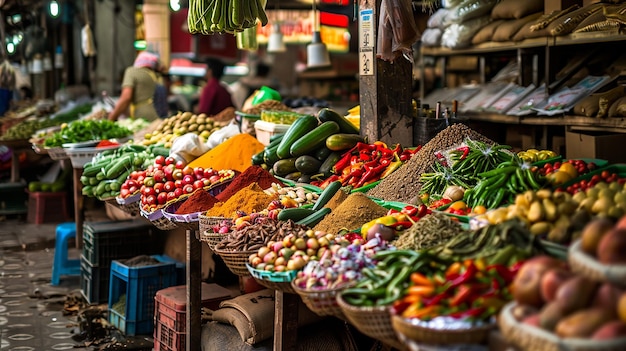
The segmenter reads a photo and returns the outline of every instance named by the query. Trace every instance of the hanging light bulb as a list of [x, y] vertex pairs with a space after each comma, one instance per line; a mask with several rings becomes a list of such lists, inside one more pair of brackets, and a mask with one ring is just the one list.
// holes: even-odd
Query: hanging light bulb
[[283, 35], [280, 28], [280, 24], [278, 22], [272, 25], [272, 32], [269, 37], [268, 42], [267, 50], [269, 53], [286, 52], [286, 47], [283, 39]]
[[54, 18], [58, 17], [60, 11], [58, 2], [56, 0], [52, 0], [49, 5], [49, 7], [50, 15]]
[[172, 11], [176, 12], [180, 10], [181, 8], [180, 0], [169, 0], [170, 7]]
[[314, 0], [313, 3], [314, 29], [311, 43], [307, 45], [307, 68], [317, 68], [329, 66], [331, 65], [330, 58], [326, 45], [322, 41], [318, 23], [317, 22], [316, 1]]

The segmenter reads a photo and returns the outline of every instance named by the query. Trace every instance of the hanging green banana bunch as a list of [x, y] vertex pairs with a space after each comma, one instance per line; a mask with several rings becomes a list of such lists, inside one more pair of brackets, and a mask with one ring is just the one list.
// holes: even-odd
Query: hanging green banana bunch
[[269, 22], [265, 10], [265, 6], [266, 0], [190, 0], [187, 19], [188, 29], [191, 34], [207, 34], [228, 33], [233, 34], [242, 31], [247, 28], [256, 27], [258, 21], [264, 26]]

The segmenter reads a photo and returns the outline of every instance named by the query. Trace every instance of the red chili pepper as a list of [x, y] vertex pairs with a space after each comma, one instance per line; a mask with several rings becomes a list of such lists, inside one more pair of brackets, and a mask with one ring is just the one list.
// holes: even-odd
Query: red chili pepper
[[463, 284], [459, 286], [454, 295], [450, 300], [449, 303], [450, 306], [455, 307], [469, 301], [469, 299], [472, 295], [474, 291], [473, 287], [471, 285], [467, 284]]
[[403, 152], [403, 148], [402, 148], [401, 144], [398, 143], [393, 150], [390, 150], [394, 153], [399, 155], [400, 154]]
[[[392, 208], [388, 210], [387, 215], [395, 214], [397, 213], [401, 213], [401, 211], [399, 211], [393, 208]], [[402, 213], [404, 213], [403, 211]]]
[[521, 268], [525, 262], [525, 260], [520, 260], [514, 264], [509, 268], [509, 272], [513, 274], [513, 275], [517, 274], [517, 273]]
[[430, 299], [426, 298], [423, 299], [424, 305], [425, 307], [436, 305], [438, 304], [445, 299], [449, 297], [448, 293], [444, 291], [444, 292], [438, 294], [431, 298]]
[[323, 189], [327, 187], [329, 184], [335, 181], [339, 180], [339, 176], [337, 175], [331, 175], [331, 176], [319, 185], [319, 187]]
[[96, 146], [96, 148], [106, 147], [119, 145], [119, 143], [114, 142], [104, 139], [106, 140], [101, 140]]
[[409, 221], [400, 221], [402, 222], [397, 222], [393, 224], [393, 225], [397, 231], [402, 230], [410, 228], [413, 224], [413, 222]]
[[332, 168], [332, 172], [336, 174], [338, 174], [342, 172], [344, 168], [345, 168], [350, 165], [350, 161], [352, 156], [350, 152], [346, 152], [342, 157]]
[[382, 174], [386, 167], [387, 166], [381, 165], [369, 169], [365, 174], [364, 173], [360, 180], [356, 185], [357, 188], [362, 187], [365, 182], [373, 179], [379, 175]]
[[364, 143], [362, 142], [358, 142], [355, 147], [356, 150], [361, 151], [365, 150], [369, 151], [376, 150], [376, 145]]
[[359, 159], [363, 161], [371, 161], [372, 158], [369, 154], [365, 153], [359, 153]]
[[486, 267], [486, 271], [489, 272], [494, 271], [497, 276], [503, 279], [505, 283], [505, 285], [507, 285], [512, 282], [515, 276], [516, 275], [509, 270], [509, 269], [502, 265], [498, 264], [493, 264], [495, 265], [490, 265]]
[[472, 318], [475, 318], [481, 316], [486, 310], [486, 308], [484, 307], [475, 307], [477, 308], [472, 308], [467, 310], [455, 312], [448, 315], [451, 317], [456, 318], [474, 317]]
[[417, 207], [410, 205], [408, 205], [403, 208], [402, 208], [400, 212], [406, 214], [410, 216], [416, 216], [419, 210]]
[[458, 148], [457, 147], [457, 151], [462, 151], [463, 153], [460, 158], [460, 160], [464, 160], [467, 156], [470, 150], [469, 146], [462, 146]]
[[450, 288], [455, 287], [468, 282], [475, 277], [476, 273], [477, 273], [477, 269], [473, 262], [470, 262], [466, 269], [464, 273], [463, 273], [458, 277], [450, 282]]

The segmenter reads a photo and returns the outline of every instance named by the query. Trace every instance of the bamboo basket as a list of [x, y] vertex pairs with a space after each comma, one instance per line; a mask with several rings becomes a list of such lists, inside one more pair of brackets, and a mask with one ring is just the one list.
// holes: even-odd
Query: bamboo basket
[[294, 270], [282, 272], [275, 272], [263, 271], [255, 269], [249, 265], [247, 265], [248, 270], [252, 276], [259, 284], [264, 286], [269, 289], [280, 291], [287, 293], [295, 294], [296, 293], [292, 286], [291, 282], [295, 279], [298, 271]]
[[609, 282], [622, 287], [626, 287], [626, 265], [622, 264], [607, 265], [600, 262], [595, 258], [582, 251], [581, 246], [581, 241], [579, 240], [571, 244], [568, 251], [568, 261], [573, 271], [582, 275], [592, 280], [600, 282]]
[[250, 273], [247, 267], [248, 261], [250, 255], [257, 252], [256, 250], [246, 251], [229, 251], [221, 250], [214, 248], [214, 252], [221, 257], [224, 262], [229, 269], [232, 273], [239, 276], [244, 277], [250, 276]]
[[333, 316], [346, 321], [347, 319], [337, 301], [337, 295], [346, 288], [352, 285], [352, 284], [347, 285], [332, 289], [304, 289], [298, 286], [296, 279], [291, 283], [294, 291], [300, 296], [302, 300], [309, 309], [320, 316]]
[[442, 345], [461, 344], [483, 344], [487, 341], [489, 334], [496, 326], [495, 324], [489, 324], [482, 326], [464, 329], [436, 329], [424, 327], [411, 323], [411, 321], [401, 316], [392, 315], [392, 325], [401, 340], [406, 340], [417, 343]]
[[621, 351], [626, 350], [626, 337], [605, 340], [577, 339], [573, 338], [565, 339], [559, 337], [551, 332], [519, 322], [514, 316], [512, 312], [516, 306], [516, 302], [511, 302], [504, 307], [501, 312], [498, 319], [498, 325], [504, 338], [509, 342], [517, 346], [523, 350], [534, 351]]
[[140, 201], [141, 195], [139, 191], [136, 193], [126, 198], [116, 197], [117, 206], [123, 211], [131, 215], [135, 216], [140, 213]]
[[142, 210], [140, 210], [141, 215], [146, 218], [157, 228], [164, 231], [172, 230], [178, 228], [177, 224], [171, 221], [171, 220], [164, 216], [162, 210], [158, 209], [151, 213], [148, 213]]
[[215, 246], [221, 242], [227, 235], [228, 234], [215, 233], [211, 230], [207, 230], [203, 232], [201, 231], [200, 233], [199, 240], [205, 242], [208, 246], [210, 250], [215, 251]]
[[391, 319], [391, 315], [387, 306], [373, 307], [361, 307], [350, 305], [343, 299], [341, 294], [337, 294], [337, 302], [343, 313], [351, 324], [364, 334], [372, 338], [379, 340], [388, 345], [400, 350], [406, 350], [407, 346], [399, 340], [392, 326]]
[[203, 213], [202, 213], [198, 215], [199, 221], [199, 229], [200, 233], [211, 232], [213, 231], [213, 226], [218, 225], [224, 221], [228, 221], [232, 222], [232, 220], [228, 218], [224, 217], [213, 217], [207, 216]]

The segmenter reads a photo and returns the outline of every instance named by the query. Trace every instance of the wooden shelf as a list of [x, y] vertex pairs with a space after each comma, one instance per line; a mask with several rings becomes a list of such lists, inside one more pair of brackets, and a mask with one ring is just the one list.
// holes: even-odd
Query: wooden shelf
[[579, 129], [605, 131], [626, 132], [626, 118], [619, 117], [617, 118], [597, 118], [571, 115], [549, 116], [515, 116], [492, 113], [487, 113], [471, 112], [464, 115], [471, 120], [476, 121], [507, 124], [515, 124], [541, 126], [562, 126], [575, 127]]

